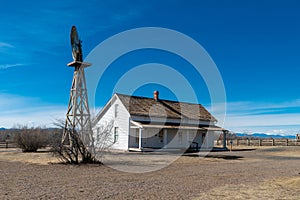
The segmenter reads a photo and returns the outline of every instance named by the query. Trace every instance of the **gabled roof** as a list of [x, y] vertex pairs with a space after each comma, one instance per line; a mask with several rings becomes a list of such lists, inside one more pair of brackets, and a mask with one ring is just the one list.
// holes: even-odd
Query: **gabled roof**
[[157, 102], [155, 99], [151, 98], [135, 96], [131, 96], [117, 93], [116, 95], [121, 101], [124, 105], [130, 114], [131, 115], [149, 117], [159, 117], [175, 119], [187, 119], [205, 121], [212, 121], [216, 122], [217, 120], [200, 104], [196, 104], [181, 102], [159, 99]]

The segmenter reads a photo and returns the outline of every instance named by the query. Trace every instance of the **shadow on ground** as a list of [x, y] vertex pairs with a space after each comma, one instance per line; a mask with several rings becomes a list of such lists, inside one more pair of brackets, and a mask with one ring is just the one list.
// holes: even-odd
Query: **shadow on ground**
[[243, 149], [233, 149], [230, 151], [253, 151], [258, 149], [255, 148], [247, 148]]
[[[222, 159], [227, 160], [236, 160], [244, 158], [243, 156], [227, 155], [206, 155], [203, 157], [208, 158]], [[200, 154], [200, 156], [197, 154], [185, 154], [182, 156], [193, 157], [202, 157]]]

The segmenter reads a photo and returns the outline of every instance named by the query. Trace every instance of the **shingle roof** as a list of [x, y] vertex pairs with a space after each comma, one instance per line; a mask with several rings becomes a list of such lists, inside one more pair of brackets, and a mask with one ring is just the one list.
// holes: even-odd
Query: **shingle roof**
[[144, 116], [149, 117], [149, 115], [152, 117], [165, 117], [173, 119], [183, 119], [183, 118], [196, 120], [207, 121], [218, 121], [200, 104], [196, 104], [181, 102], [159, 99], [157, 102], [155, 99], [151, 98], [135, 96], [131, 96], [122, 94], [116, 94], [122, 102], [131, 115]]

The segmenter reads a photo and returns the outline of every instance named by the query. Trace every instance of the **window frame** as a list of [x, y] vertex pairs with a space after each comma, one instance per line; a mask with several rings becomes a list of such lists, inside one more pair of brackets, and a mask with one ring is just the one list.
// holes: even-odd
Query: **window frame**
[[114, 127], [114, 143], [117, 143], [119, 140], [119, 127]]

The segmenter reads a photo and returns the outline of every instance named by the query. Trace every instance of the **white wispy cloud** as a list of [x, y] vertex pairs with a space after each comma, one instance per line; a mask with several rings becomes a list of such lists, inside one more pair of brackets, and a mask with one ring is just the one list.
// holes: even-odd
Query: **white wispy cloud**
[[[49, 127], [53, 127], [55, 122], [58, 120], [66, 119], [65, 118], [67, 110], [67, 105], [60, 105], [43, 102], [37, 97], [28, 97], [16, 95], [12, 94], [0, 93], [0, 127], [10, 128], [14, 127], [18, 125], [34, 126]], [[96, 107], [97, 112], [103, 108], [100, 107]], [[97, 114], [91, 111], [91, 116], [95, 116]]]
[[67, 108], [63, 105], [55, 105], [43, 102], [41, 102], [38, 98], [21, 96], [9, 94], [0, 94], [0, 127], [11, 128], [18, 124], [24, 125], [35, 126], [44, 126], [49, 127], [53, 126], [53, 122], [58, 119], [63, 119]]
[[52, 106], [48, 107], [44, 106], [43, 107], [39, 107], [40, 111], [31, 111], [30, 109], [26, 110], [28, 112], [23, 114], [22, 114], [15, 112], [9, 115], [2, 115], [1, 113], [0, 120], [0, 127], [10, 128], [15, 126], [19, 124], [21, 125], [34, 126], [49, 127], [53, 127], [54, 122], [58, 119], [63, 119], [65, 114], [65, 109], [58, 107]]
[[300, 106], [300, 99], [296, 99], [296, 100], [281, 102], [275, 102], [277, 103], [271, 102], [228, 102], [227, 105], [228, 112], [232, 114], [236, 113], [239, 115], [243, 114], [246, 115], [251, 115], [269, 113], [279, 112], [283, 112], [293, 108], [299, 108]]
[[259, 132], [287, 135], [290, 134], [294, 134], [300, 131], [300, 99], [290, 101], [286, 102], [278, 102], [274, 103], [270, 102], [265, 103], [263, 102], [228, 102], [227, 105], [227, 114], [226, 114], [224, 126], [230, 130], [237, 132], [246, 132], [250, 133]]
[[0, 69], [6, 69], [14, 67], [23, 66], [26, 64], [15, 63], [17, 64], [0, 64]]
[[0, 48], [4, 47], [9, 48], [13, 48], [15, 47], [11, 44], [3, 42], [0, 42]]

